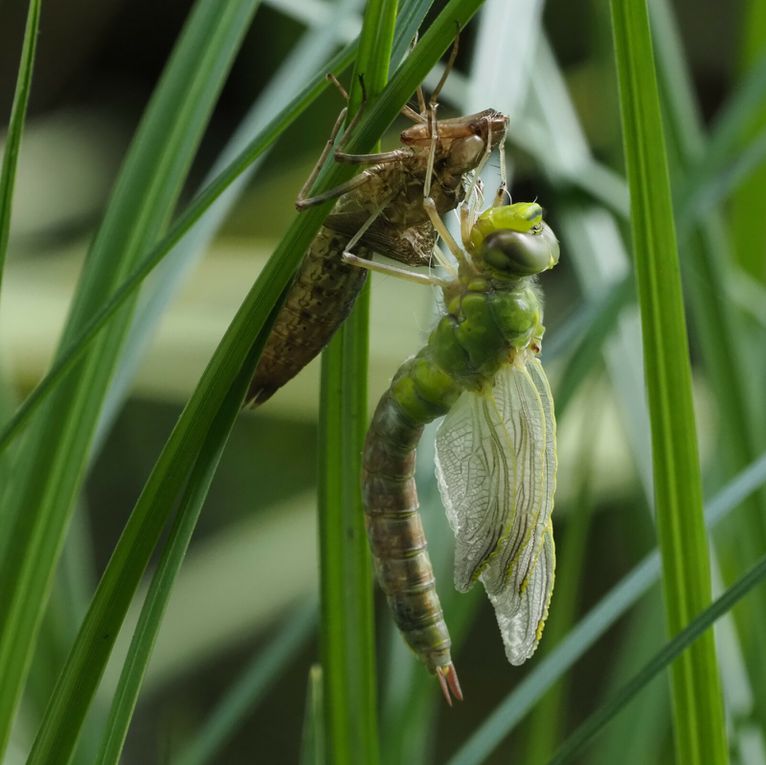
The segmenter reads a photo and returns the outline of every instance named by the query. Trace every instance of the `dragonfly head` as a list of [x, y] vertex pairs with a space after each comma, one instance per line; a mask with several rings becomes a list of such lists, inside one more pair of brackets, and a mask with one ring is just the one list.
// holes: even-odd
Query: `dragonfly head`
[[477, 254], [487, 269], [498, 278], [514, 279], [534, 275], [554, 267], [559, 261], [559, 244], [551, 229], [543, 220], [543, 212], [540, 204], [534, 203], [517, 203], [501, 207], [493, 207], [481, 214], [472, 228], [470, 238], [471, 252]]

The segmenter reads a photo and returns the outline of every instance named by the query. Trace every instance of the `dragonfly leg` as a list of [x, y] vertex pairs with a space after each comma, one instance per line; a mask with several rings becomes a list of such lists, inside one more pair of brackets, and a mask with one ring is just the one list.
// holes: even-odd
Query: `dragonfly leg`
[[459, 27], [453, 43], [447, 63], [440, 79], [430, 98], [430, 104], [435, 105], [443, 87], [453, 68], [456, 60], [459, 48]]
[[383, 164], [397, 162], [411, 155], [411, 151], [407, 149], [397, 149], [392, 151], [364, 154], [352, 154], [340, 151], [335, 152], [335, 159], [339, 162], [353, 164]]
[[[335, 122], [322, 152], [308, 177], [298, 193], [298, 198], [295, 202], [295, 205], [300, 211], [312, 205], [312, 197], [307, 196], [314, 184], [321, 169], [330, 153], [348, 112], [348, 108], [344, 106], [341, 110]], [[313, 202], [313, 204], [318, 204], [318, 202]], [[342, 89], [343, 86], [338, 83]]]
[[430, 144], [425, 176], [423, 193], [424, 201], [430, 197], [430, 191], [434, 169], [436, 148], [438, 140], [438, 135], [436, 115], [437, 104], [432, 102], [429, 106], [428, 111], [428, 119], [430, 140]]
[[457, 278], [458, 272], [451, 261], [447, 257], [438, 245], [434, 245], [433, 255], [434, 259], [438, 265], [446, 270], [453, 275], [453, 278]]
[[362, 268], [420, 284], [429, 286], [444, 287], [452, 283], [452, 280], [446, 280], [430, 275], [422, 274], [410, 271], [404, 268], [369, 260], [355, 255], [345, 250], [342, 256], [343, 261], [349, 265]]
[[301, 193], [295, 203], [296, 208], [301, 211], [307, 208], [321, 204], [329, 200], [337, 198], [348, 192], [358, 188], [369, 182], [376, 174], [373, 170], [366, 170], [347, 181], [317, 195], [310, 197], [306, 197]]
[[338, 91], [340, 92], [341, 96], [347, 104], [349, 100], [349, 95], [344, 87], [337, 78], [332, 72], [328, 72], [325, 76], [328, 81], [335, 86]]
[[423, 200], [424, 208], [434, 228], [445, 243], [452, 254], [459, 263], [465, 261], [465, 253], [452, 236], [444, 223], [437, 210], [435, 202], [430, 196]]

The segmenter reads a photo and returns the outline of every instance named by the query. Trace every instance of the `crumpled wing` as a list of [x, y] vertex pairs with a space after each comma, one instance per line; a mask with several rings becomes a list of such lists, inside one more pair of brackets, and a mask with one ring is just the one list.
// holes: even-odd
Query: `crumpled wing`
[[490, 594], [489, 598], [494, 608], [504, 645], [507, 658], [511, 664], [517, 666], [522, 664], [533, 655], [541, 638], [552, 594], [555, 574], [555, 548], [553, 536], [552, 523], [549, 521], [544, 533], [542, 547], [529, 576], [520, 593], [512, 586], [497, 594]]
[[[436, 473], [443, 502], [456, 539], [455, 564], [455, 587], [465, 592], [479, 576], [495, 607], [511, 663], [523, 662], [534, 650], [538, 628], [546, 612], [553, 581], [553, 537], [549, 530], [555, 487], [556, 458], [554, 409], [549, 385], [539, 360], [530, 354], [499, 372], [491, 390], [481, 393], [465, 392], [442, 422], [436, 441]], [[519, 635], [526, 635], [519, 648]]]

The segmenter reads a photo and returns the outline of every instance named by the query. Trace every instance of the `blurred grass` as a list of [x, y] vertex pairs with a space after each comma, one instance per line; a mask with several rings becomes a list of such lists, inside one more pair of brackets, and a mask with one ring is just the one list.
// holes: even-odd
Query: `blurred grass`
[[[69, 377], [26, 436], [15, 462], [15, 480], [4, 492], [4, 509], [12, 519], [13, 547], [7, 546], [0, 570], [0, 597], [7, 607], [0, 615], [0, 674], [5, 679], [0, 692], [0, 753], [5, 749], [71, 511], [72, 504], [87, 459], [94, 425], [130, 318], [129, 306], [92, 348], [88, 359]], [[135, 141], [94, 244], [71, 309], [62, 345], [71, 340], [135, 261], [163, 230], [177, 199], [203, 131], [256, 4], [251, 0], [231, 6], [223, 15], [214, 3], [199, 3], [176, 50]], [[58, 434], [56, 440], [49, 437], [51, 429]]]
[[8, 245], [13, 198], [19, 151], [28, 107], [40, 17], [41, 0], [30, 0], [29, 5], [23, 44], [13, 102], [0, 171], [0, 289], [1, 289]]
[[[731, 199], [731, 227], [735, 256], [745, 271], [762, 283], [766, 284], [766, 260], [763, 255], [766, 250], [766, 236], [761, 225], [752, 225], [753, 221], [763, 220], [766, 215], [766, 198], [763, 191], [766, 186], [766, 163], [761, 162], [760, 166], [736, 192]], [[746, 3], [741, 10], [739, 29], [740, 41], [736, 59], [733, 63], [742, 79], [764, 60], [766, 45], [766, 9], [762, 3]], [[761, 100], [747, 133], [743, 136], [742, 145], [751, 137], [763, 133], [766, 128], [766, 101]]]
[[[371, 559], [367, 542], [359, 483], [362, 465], [361, 456], [366, 428], [369, 318], [369, 284], [365, 282], [350, 315], [322, 353], [319, 423], [318, 497], [321, 594], [321, 646], [325, 761], [344, 765], [359, 762], [375, 765], [380, 761], [377, 716], [377, 695]], [[398, 2], [369, 1], [365, 8], [357, 56], [350, 85], [346, 128], [360, 110], [363, 99], [378, 97], [388, 80]], [[379, 141], [372, 150], [379, 151]]]
[[[691, 385], [691, 372], [669, 177], [647, 3], [642, 0], [628, 4], [620, 0], [611, 3], [627, 176], [631, 194], [631, 225], [635, 271], [642, 322], [645, 374], [651, 420], [657, 531], [663, 566], [663, 590], [669, 633], [678, 633], [711, 602], [711, 587], [707, 537], [703, 521], [701, 477]], [[673, 663], [671, 675], [676, 756], [683, 763], [728, 762], [728, 747], [718, 666], [712, 632], [707, 632]]]
[[[600, 354], [603, 347], [612, 384], [609, 399], [616, 393], [625, 435], [621, 436], [610, 407], [604, 406], [605, 429], [587, 429], [598, 455], [594, 478], [592, 532], [579, 584], [584, 608], [595, 606], [584, 622], [577, 619], [560, 644], [548, 643], [552, 635], [547, 635], [542, 648], [550, 655], [537, 657], [527, 672], [512, 671], [505, 667], [485, 610], [477, 599], [449, 596], [449, 531], [440, 544], [439, 535], [445, 530], [438, 503], [429, 505], [427, 489], [423, 494], [432, 551], [439, 547], [442, 561], [438, 574], [448, 620], [458, 643], [466, 641], [457, 659], [472, 686], [471, 703], [447, 717], [433, 696], [430, 680], [393, 635], [385, 672], [382, 718], [383, 761], [445, 762], [451, 755], [481, 742], [482, 762], [506, 761], [508, 752], [490, 753], [515, 727], [514, 752], [521, 738], [535, 735], [533, 727], [518, 725], [550, 684], [564, 680], [566, 688], [537, 724], [561, 731], [552, 745], [604, 697], [611, 697], [606, 688], [617, 688], [636, 668], [638, 646], [648, 655], [658, 647], [655, 622], [629, 640], [626, 630], [644, 618], [651, 621], [658, 601], [651, 594], [639, 609], [629, 613], [621, 627], [609, 631], [608, 642], [600, 642], [597, 662], [592, 651], [580, 661], [590, 645], [621, 614], [627, 613], [635, 600], [657, 576], [656, 556], [618, 591], [599, 598], [644, 553], [643, 541], [625, 545], [626, 528], [633, 530], [645, 508], [632, 483], [634, 471], [645, 476], [647, 450], [640, 430], [646, 419], [640, 406], [643, 396], [638, 359], [637, 335], [630, 314], [634, 310], [618, 223], [611, 217], [626, 215], [626, 187], [623, 179], [612, 169], [616, 119], [613, 96], [609, 92], [597, 41], [592, 36], [591, 11], [584, 11], [575, 18], [559, 3], [545, 8], [545, 24], [553, 39], [553, 47], [537, 42], [536, 26], [543, 4], [533, 3], [521, 10], [514, 5], [488, 1], [480, 32], [475, 37], [470, 31], [461, 39], [461, 69], [469, 56], [477, 62], [465, 77], [456, 71], [445, 89], [443, 111], [449, 110], [449, 102], [509, 109], [512, 117], [512, 155], [516, 169], [515, 198], [539, 196], [563, 241], [562, 265], [547, 288], [548, 298], [545, 352], [554, 382], [560, 378], [560, 403], [576, 433], [562, 453], [562, 478], [579, 458], [577, 423], [589, 421], [581, 416], [588, 397], [581, 395], [602, 368]], [[730, 433], [722, 439], [710, 428], [701, 436], [712, 446], [708, 491], [725, 483], [739, 495], [734, 499], [728, 490], [727, 511], [742, 500], [744, 483], [730, 477], [761, 454], [757, 438], [746, 449], [736, 435], [742, 423], [757, 433], [761, 415], [758, 388], [763, 362], [764, 327], [753, 320], [759, 305], [745, 290], [741, 277], [726, 264], [727, 242], [720, 236], [721, 206], [729, 202], [736, 217], [739, 183], [754, 181], [763, 165], [758, 132], [748, 133], [762, 105], [759, 60], [761, 45], [753, 28], [747, 56], [751, 64], [742, 67], [742, 90], [731, 89], [725, 101], [721, 96], [721, 79], [715, 89], [719, 116], [711, 124], [711, 138], [703, 136], [692, 163], [673, 162], [676, 211], [681, 235], [702, 223], [703, 251], [694, 239], [684, 249], [684, 280], [690, 298], [692, 341], [703, 363], [695, 368], [702, 397], [697, 402], [702, 414], [713, 410], [720, 428]], [[135, 731], [129, 736], [126, 757], [152, 761], [167, 759], [158, 740], [174, 730], [199, 728], [198, 719], [215, 719], [214, 711], [202, 713], [201, 684], [187, 685], [186, 693], [173, 697], [184, 678], [202, 678], [205, 665], [215, 668], [257, 624], [280, 608], [293, 609], [283, 588], [260, 597], [268, 582], [256, 580], [225, 594], [243, 614], [239, 622], [229, 621], [223, 628], [192, 639], [180, 607], [168, 610], [169, 634], [180, 641], [181, 662], [176, 664], [165, 650], [159, 652], [149, 677], [153, 678], [140, 698]], [[180, 320], [164, 338], [173, 345], [173, 356], [155, 355], [155, 367], [142, 373], [153, 387], [143, 387], [144, 395], [155, 396], [160, 384], [167, 402], [191, 391], [198, 372], [189, 372], [184, 359], [196, 354], [199, 367], [228, 320], [229, 305], [239, 303], [240, 296], [221, 292], [218, 299], [208, 295], [190, 302], [185, 312], [169, 314]], [[119, 468], [118, 475], [129, 474], [136, 487], [144, 482], [153, 454], [138, 462], [127, 456], [129, 449], [151, 452], [154, 448], [142, 440], [159, 407], [137, 402], [130, 406], [136, 416], [132, 428], [142, 436], [125, 441], [125, 426], [118, 423], [116, 432], [104, 444], [106, 458], [98, 460], [89, 486], [92, 495], [96, 486], [114, 486], [104, 502], [94, 503], [98, 564], [101, 568], [113, 543], [105, 528], [118, 529], [123, 520], [105, 511], [119, 494], [117, 486], [124, 482], [108, 471]], [[387, 302], [380, 302], [380, 325], [373, 328], [371, 390], [381, 390], [406, 346], [416, 348], [429, 322], [410, 306], [410, 296], [374, 279], [375, 291], [385, 290]], [[297, 688], [296, 680], [304, 685], [308, 656], [292, 654], [278, 683], [268, 692], [267, 699], [290, 700], [283, 719], [269, 727], [274, 704], [260, 704], [232, 741], [221, 749], [217, 757], [236, 763], [255, 736], [259, 747], [277, 740], [281, 732], [298, 730], [305, 687]], [[18, 288], [31, 290], [42, 309], [49, 294], [64, 297], [72, 277], [63, 270], [57, 272], [54, 259], [16, 259], [12, 237], [9, 279], [2, 304], [5, 317], [11, 305], [30, 311], [31, 300], [19, 300]], [[287, 422], [311, 421], [315, 415], [314, 386], [310, 374], [289, 387], [270, 405], [268, 412], [239, 426], [238, 447], [248, 451], [242, 436], [260, 426], [262, 416], [272, 415], [276, 434], [281, 422], [292, 440], [285, 451], [305, 449], [306, 435], [294, 435]], [[748, 717], [747, 686], [757, 695], [765, 691], [759, 672], [757, 644], [743, 642], [747, 671], [743, 702], [727, 702], [735, 718], [732, 730], [732, 748], [749, 765], [766, 761], [758, 756], [759, 718]], [[197, 198], [170, 229], [178, 242], [183, 232], [198, 218], [207, 219], [205, 207], [285, 129], [284, 114], [294, 115], [308, 103], [300, 97], [290, 103], [282, 117], [272, 122], [251, 152], [239, 156], [227, 173], [213, 177], [212, 193]], [[212, 490], [210, 513], [203, 516], [203, 534], [229, 527], [232, 533], [220, 535], [220, 554], [225, 557], [226, 544], [232, 545], [232, 566], [244, 553], [235, 551], [237, 513], [249, 512], [258, 502], [236, 488]], [[284, 166], [302, 152], [306, 142], [294, 147], [292, 138], [266, 168], [258, 189], [269, 198], [269, 209], [288, 209], [304, 169]], [[273, 0], [269, 13], [283, 21], [289, 16], [306, 20], [313, 26], [306, 34], [307, 43], [337, 11], [339, 20], [330, 25], [337, 40], [346, 42], [358, 19], [327, 3], [299, 4]], [[51, 685], [61, 659], [61, 644], [51, 644], [55, 650], [35, 658], [35, 704], [25, 703], [14, 737], [14, 753], [23, 753], [36, 726], [35, 713]], [[634, 734], [640, 737], [642, 748], [633, 755], [667, 763], [667, 732], [649, 696], [640, 715], [634, 706], [624, 707]], [[742, 531], [750, 549], [746, 556], [724, 555], [740, 513], [745, 523], [752, 523], [759, 500], [755, 499], [720, 526], [717, 537], [726, 582], [739, 578], [746, 564], [754, 562], [763, 551], [757, 537]], [[293, 482], [294, 469], [283, 478], [276, 465], [277, 454], [260, 466], [254, 478], [247, 460], [260, 460], [261, 450], [239, 458], [244, 482], [257, 481], [264, 497], [289, 496], [290, 486], [281, 486], [286, 496], [269, 487]], [[214, 283], [210, 276], [212, 269], [239, 282], [249, 281], [254, 269], [228, 269], [223, 255], [231, 244], [219, 241], [212, 247], [212, 257], [196, 288], [201, 292]], [[567, 508], [576, 499], [569, 477], [560, 492], [556, 520], [558, 545], [565, 544], [577, 516]], [[688, 82], [663, 74], [664, 100], [677, 107], [694, 93]], [[697, 85], [711, 79], [708, 71], [699, 62], [699, 29], [683, 25], [685, 41], [690, 49]], [[624, 747], [625, 730], [616, 719], [600, 739], [602, 758]], [[653, 9], [657, 51], [662, 72], [668, 18]], [[313, 109], [299, 129], [322, 140], [330, 123], [326, 114], [319, 121]], [[259, 204], [251, 202], [237, 213], [249, 231], [260, 231]], [[32, 280], [43, 271], [51, 276], [53, 291], [37, 289], [31, 280], [22, 288], [16, 277], [22, 266]], [[757, 624], [759, 610], [755, 596], [738, 605], [739, 623]], [[30, 342], [39, 343], [38, 336], [55, 334], [56, 326], [38, 320], [28, 329]], [[179, 585], [195, 587], [195, 549], [181, 572]], [[306, 715], [307, 731], [317, 731], [317, 685], [312, 683], [310, 710]], [[749, 218], [738, 218], [737, 229], [724, 232], [753, 240], [762, 234], [752, 225], [743, 232]], [[634, 446], [634, 464], [628, 467], [614, 459], [626, 440]], [[21, 321], [14, 315], [13, 321], [3, 320], [5, 337], [17, 336]], [[392, 294], [406, 309], [393, 317], [385, 316]], [[294, 575], [302, 588], [312, 587], [304, 564]], [[700, 267], [698, 252], [710, 257], [722, 272]], [[527, 92], [518, 104], [503, 103], [517, 87]], [[228, 696], [225, 685], [218, 685], [215, 696], [225, 710]], [[755, 465], [746, 480], [763, 483], [762, 469]], [[495, 712], [491, 711], [514, 685], [519, 691]], [[153, 251], [157, 261], [173, 242], [167, 238]], [[716, 59], [745, 57], [744, 51], [727, 49]], [[293, 534], [296, 515], [285, 516], [284, 534]], [[574, 262], [585, 299], [581, 301], [571, 268]], [[38, 374], [40, 360], [28, 365], [27, 381]], [[204, 320], [213, 315], [220, 329], [211, 332]], [[585, 685], [599, 691], [583, 699], [579, 689]], [[712, 113], [709, 86], [703, 104], [706, 114]], [[316, 756], [322, 745], [305, 747], [306, 757]], [[182, 651], [186, 633], [190, 644], [200, 644], [189, 653]], [[717, 316], [732, 313], [735, 321], [722, 325]], [[666, 126], [675, 132], [673, 111], [668, 112]], [[57, 627], [46, 618], [46, 639]], [[215, 579], [225, 589], [232, 576], [224, 571], [225, 580]], [[231, 686], [231, 699], [237, 699], [237, 676]], [[381, 612], [381, 630], [387, 629], [388, 614]], [[742, 22], [750, 18], [756, 11], [750, 8], [743, 11]], [[749, 195], [760, 194], [764, 185], [754, 184]], [[422, 462], [429, 471], [428, 449], [423, 449]], [[351, 61], [348, 48], [335, 61]], [[248, 704], [243, 702], [236, 715], [247, 715]], [[73, 607], [66, 615], [76, 623], [79, 618]], [[284, 202], [277, 199], [279, 187], [287, 190]], [[276, 535], [280, 518], [269, 516]], [[749, 305], [750, 314], [743, 318], [736, 312]], [[575, 95], [579, 116], [571, 106], [570, 94]], [[45, 59], [40, 60], [35, 74], [45, 70]], [[681, 117], [680, 127], [689, 128], [688, 117]], [[280, 753], [290, 752], [290, 745], [284, 740]], [[207, 332], [206, 347], [196, 341]], [[337, 102], [331, 103], [326, 112], [337, 111]], [[727, 360], [727, 354], [741, 358], [738, 363]], [[489, 736], [486, 726], [494, 721], [496, 725]], [[271, 241], [264, 241], [259, 248], [269, 250]], [[237, 722], [232, 719], [231, 735], [235, 735]], [[324, 73], [320, 71], [305, 95]], [[171, 413], [171, 406], [164, 404], [161, 411]], [[299, 238], [288, 240], [300, 249]], [[705, 331], [706, 320], [716, 332]], [[184, 325], [192, 315], [197, 323]], [[515, 24], [500, 23], [508, 16]], [[745, 253], [756, 261], [755, 250]], [[726, 412], [739, 411], [735, 419]], [[17, 344], [15, 353], [26, 352]], [[161, 303], [159, 313], [169, 311]], [[701, 422], [716, 423], [707, 416]], [[277, 631], [273, 644], [281, 642]], [[406, 13], [413, 6], [402, 4]], [[28, 701], [34, 699], [30, 686]], [[55, 606], [66, 608], [59, 599]], [[193, 246], [184, 242], [181, 250]], [[562, 610], [574, 607], [570, 601]], [[80, 762], [93, 761], [87, 755]], [[577, 310], [584, 302], [589, 308]], [[717, 499], [714, 509], [722, 508]], [[610, 433], [608, 444], [602, 440]]]

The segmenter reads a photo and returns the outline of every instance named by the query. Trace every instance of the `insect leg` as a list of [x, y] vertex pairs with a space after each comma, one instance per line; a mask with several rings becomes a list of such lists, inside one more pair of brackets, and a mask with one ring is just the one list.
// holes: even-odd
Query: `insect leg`
[[339, 162], [353, 164], [385, 164], [399, 161], [411, 155], [411, 152], [407, 149], [397, 149], [392, 151], [364, 154], [352, 154], [339, 151], [335, 151], [335, 159]]
[[341, 257], [346, 264], [399, 277], [403, 279], [433, 286], [444, 286], [446, 282], [435, 277], [414, 273], [405, 269], [391, 265], [375, 263], [365, 258], [360, 258], [351, 252], [352, 248], [358, 243], [386, 205], [391, 200], [389, 198], [380, 203], [377, 208], [368, 218], [348, 243]]
[[312, 197], [306, 197], [301, 193], [295, 203], [296, 208], [301, 211], [309, 207], [315, 206], [332, 199], [337, 198], [369, 182], [376, 174], [373, 170], [366, 170], [347, 181], [322, 193]]
[[457, 277], [457, 271], [452, 263], [443, 252], [439, 246], [435, 244], [433, 252], [433, 256], [438, 265], [451, 273], [453, 277]]
[[333, 147], [336, 138], [342, 126], [348, 112], [347, 107], [344, 107], [339, 114], [334, 124], [329, 137], [318, 160], [314, 166], [309, 176], [303, 185], [296, 201], [296, 207], [300, 210], [311, 205], [311, 200], [308, 196], [309, 191], [314, 184], [318, 176], [320, 171]]
[[338, 91], [340, 92], [341, 96], [347, 104], [349, 100], [349, 94], [337, 78], [333, 73], [330, 72], [326, 74], [326, 79], [335, 86]]
[[452, 236], [437, 211], [435, 202], [430, 196], [423, 200], [424, 208], [430, 219], [432, 224], [439, 235], [446, 244], [452, 254], [459, 263], [465, 261], [465, 253]]
[[435, 105], [442, 89], [454, 65], [458, 53], [459, 45], [459, 28], [455, 38], [453, 44], [448, 60], [443, 73], [439, 81], [430, 98], [430, 104]]
[[421, 117], [427, 113], [427, 107], [423, 90], [422, 85], [419, 85], [416, 92]]
[[410, 271], [404, 268], [365, 259], [348, 252], [344, 252], [342, 256], [343, 261], [349, 265], [362, 268], [420, 284], [430, 286], [445, 287], [453, 281], [441, 279], [437, 277]]

